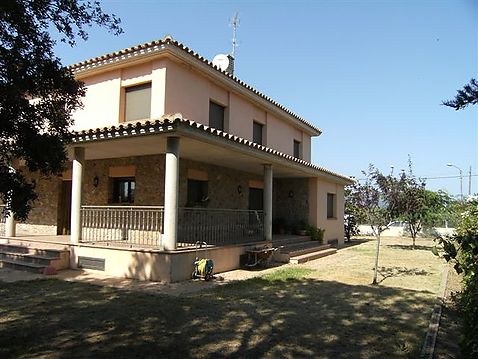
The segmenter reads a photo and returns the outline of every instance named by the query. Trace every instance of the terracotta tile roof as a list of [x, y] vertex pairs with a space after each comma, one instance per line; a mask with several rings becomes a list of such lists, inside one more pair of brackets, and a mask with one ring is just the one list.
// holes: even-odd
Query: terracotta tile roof
[[208, 126], [182, 117], [181, 113], [165, 115], [158, 119], [134, 122], [130, 122], [114, 126], [72, 132], [72, 143], [79, 143], [109, 139], [144, 135], [171, 131], [175, 129], [173, 125], [182, 125], [218, 137], [264, 152], [300, 165], [313, 170], [336, 177], [351, 184], [355, 181], [349, 177], [342, 175], [311, 163], [265, 146], [251, 141]]
[[284, 106], [239, 79], [233, 75], [221, 70], [212, 64], [212, 62], [200, 55], [183, 44], [175, 40], [170, 36], [166, 36], [161, 40], [157, 40], [137, 45], [114, 52], [73, 64], [68, 67], [73, 73], [77, 73], [100, 66], [114, 63], [129, 58], [161, 50], [166, 45], [171, 45], [185, 52], [219, 72], [228, 77], [240, 85], [278, 108], [307, 126], [318, 134], [322, 133], [322, 130], [288, 109]]

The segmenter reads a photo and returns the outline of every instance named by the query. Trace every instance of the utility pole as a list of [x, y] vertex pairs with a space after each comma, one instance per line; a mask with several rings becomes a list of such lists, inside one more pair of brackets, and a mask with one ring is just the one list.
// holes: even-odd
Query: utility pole
[[469, 171], [469, 178], [468, 191], [468, 195], [471, 196], [472, 179], [472, 167], [470, 164]]

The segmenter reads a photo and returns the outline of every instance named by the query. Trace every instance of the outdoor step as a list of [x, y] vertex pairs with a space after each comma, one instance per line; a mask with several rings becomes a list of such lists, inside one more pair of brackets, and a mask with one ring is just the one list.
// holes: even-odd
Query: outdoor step
[[0, 252], [17, 253], [28, 254], [51, 258], [56, 259], [60, 257], [61, 253], [68, 252], [68, 250], [52, 249], [48, 248], [46, 249], [42, 248], [30, 247], [14, 244], [0, 244]]
[[296, 257], [305, 254], [321, 251], [323, 251], [331, 248], [332, 247], [328, 244], [324, 245], [321, 245], [317, 243], [312, 243], [312, 244], [305, 246], [290, 248], [285, 248], [285, 251], [281, 250], [282, 254], [283, 253], [289, 254], [290, 257]]
[[0, 268], [9, 268], [24, 271], [26, 271], [38, 273], [42, 273], [43, 271], [47, 266], [39, 264], [26, 262], [17, 260], [1, 259], [0, 260]]
[[286, 245], [281, 247], [281, 252], [286, 253], [292, 252], [292, 251], [310, 248], [316, 248], [320, 247], [321, 248], [326, 249], [331, 247], [330, 244], [323, 244], [318, 241], [314, 241], [310, 240], [306, 242], [295, 243]]
[[54, 257], [23, 253], [6, 252], [0, 250], [0, 259], [5, 259], [15, 261], [22, 261], [30, 263], [34, 263], [47, 266], [51, 264], [52, 260], [60, 260], [60, 257]]
[[278, 238], [273, 238], [272, 243], [273, 246], [276, 247], [292, 245], [297, 244], [310, 242], [311, 240], [310, 236], [303, 236], [291, 235], [286, 237]]
[[316, 259], [337, 253], [335, 248], [330, 248], [328, 249], [322, 250], [297, 256], [291, 257], [289, 261], [289, 263], [294, 264], [298, 264], [307, 262]]

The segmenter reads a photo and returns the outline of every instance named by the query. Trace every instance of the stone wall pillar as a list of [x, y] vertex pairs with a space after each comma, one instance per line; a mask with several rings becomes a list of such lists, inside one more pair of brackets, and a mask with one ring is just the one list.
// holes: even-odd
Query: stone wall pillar
[[272, 165], [268, 164], [264, 164], [264, 189], [263, 193], [264, 223], [264, 236], [266, 241], [272, 241], [272, 219], [273, 197], [273, 174]]
[[82, 184], [83, 173], [84, 169], [85, 157], [85, 149], [82, 147], [74, 147], [74, 155], [72, 169], [72, 181], [71, 204], [71, 220], [70, 231], [71, 229], [70, 241], [73, 243], [78, 243], [81, 238], [81, 206]]
[[165, 250], [172, 250], [176, 249], [177, 245], [178, 209], [179, 189], [179, 149], [180, 141], [179, 137], [173, 137], [171, 136], [167, 138], [167, 143], [165, 165], [165, 180], [164, 203], [164, 233], [163, 246]]

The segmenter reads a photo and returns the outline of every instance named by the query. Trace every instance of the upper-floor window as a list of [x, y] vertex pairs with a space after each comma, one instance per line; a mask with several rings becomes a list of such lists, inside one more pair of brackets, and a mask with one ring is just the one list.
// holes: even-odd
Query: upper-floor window
[[211, 101], [210, 100], [209, 111], [209, 126], [220, 130], [224, 130], [225, 107]]
[[301, 142], [294, 140], [293, 143], [293, 156], [296, 158], [301, 158]]
[[125, 104], [124, 121], [132, 121], [136, 120], [149, 119], [151, 115], [151, 82], [125, 88]]
[[253, 124], [253, 142], [260, 144], [263, 144], [263, 125], [259, 123], [254, 121]]
[[192, 179], [188, 179], [187, 184], [187, 202], [186, 206], [189, 207], [206, 206], [209, 199], [208, 196], [208, 181], [198, 180]]

